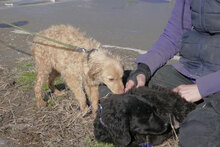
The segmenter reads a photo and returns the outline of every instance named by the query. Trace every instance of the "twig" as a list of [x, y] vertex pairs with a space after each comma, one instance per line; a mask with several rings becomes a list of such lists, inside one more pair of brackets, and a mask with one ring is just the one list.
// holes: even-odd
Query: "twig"
[[16, 125], [17, 124], [16, 121], [15, 115], [12, 109], [12, 106], [9, 98], [8, 101], [10, 106], [10, 110], [13, 116], [13, 121], [15, 124]]
[[170, 124], [171, 124], [172, 132], [174, 133], [175, 139], [178, 139], [178, 137], [174, 127], [173, 122], [171, 116], [171, 114], [169, 114]]

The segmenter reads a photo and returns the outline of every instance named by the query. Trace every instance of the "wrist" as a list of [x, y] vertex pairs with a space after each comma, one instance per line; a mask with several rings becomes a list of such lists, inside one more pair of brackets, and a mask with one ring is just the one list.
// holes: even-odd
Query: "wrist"
[[149, 66], [143, 63], [139, 63], [136, 71], [140, 74], [143, 74], [145, 77], [147, 81], [150, 77], [151, 75], [151, 73], [150, 68], [148, 67]]

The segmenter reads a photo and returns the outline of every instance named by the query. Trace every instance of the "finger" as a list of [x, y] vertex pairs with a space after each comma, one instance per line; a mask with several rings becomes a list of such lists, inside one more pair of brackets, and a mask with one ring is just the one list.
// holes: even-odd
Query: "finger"
[[146, 84], [145, 80], [146, 82], [145, 77], [143, 74], [141, 74], [137, 76], [137, 84], [136, 88], [142, 87], [145, 86], [145, 82]]
[[178, 88], [174, 88], [173, 90], [172, 88], [172, 91], [178, 93]]
[[184, 96], [180, 96], [188, 102], [191, 102], [191, 100], [188, 96], [182, 95]]
[[126, 87], [124, 91], [126, 92], [130, 90], [130, 89], [134, 87], [134, 82], [130, 80], [126, 83]]
[[139, 81], [138, 82], [138, 83], [136, 87], [137, 88], [145, 86], [145, 82], [141, 80]]
[[177, 87], [172, 89], [173, 92], [179, 93], [179, 92], [181, 88], [181, 86], [177, 86]]
[[181, 91], [180, 91], [177, 93], [181, 96], [180, 97], [184, 99], [188, 102], [190, 102], [191, 98], [190, 100], [190, 95], [188, 95], [188, 94]]
[[126, 84], [125, 92], [129, 91], [130, 89], [134, 87], [134, 82], [131, 80], [129, 80]]

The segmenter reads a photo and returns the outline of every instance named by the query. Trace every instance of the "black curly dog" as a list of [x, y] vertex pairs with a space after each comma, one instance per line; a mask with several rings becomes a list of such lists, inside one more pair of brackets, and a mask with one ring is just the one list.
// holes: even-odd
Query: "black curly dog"
[[100, 108], [96, 118], [94, 122], [94, 132], [96, 140], [101, 142], [112, 143], [117, 147], [136, 146], [141, 146], [141, 144], [146, 143], [152, 145], [156, 145], [160, 144], [165, 140], [172, 136], [171, 122], [182, 122], [188, 113], [195, 108], [195, 104], [189, 103], [184, 100], [177, 94], [168, 90], [163, 88], [157, 87], [152, 88], [142, 87], [143, 88], [133, 89], [128, 92], [124, 94], [118, 95], [112, 95], [100, 101]]

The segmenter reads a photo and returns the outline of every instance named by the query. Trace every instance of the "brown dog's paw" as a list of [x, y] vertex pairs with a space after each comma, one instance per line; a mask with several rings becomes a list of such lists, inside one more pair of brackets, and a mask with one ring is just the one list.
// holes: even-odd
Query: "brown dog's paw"
[[81, 110], [82, 117], [86, 117], [90, 115], [91, 115], [92, 112], [91, 107], [87, 107], [83, 110]]
[[47, 104], [44, 100], [40, 100], [38, 101], [37, 102], [37, 106], [39, 109], [43, 107], [46, 107], [46, 103]]
[[95, 118], [96, 116], [98, 111], [98, 107], [94, 106], [96, 107], [92, 107], [92, 114]]

